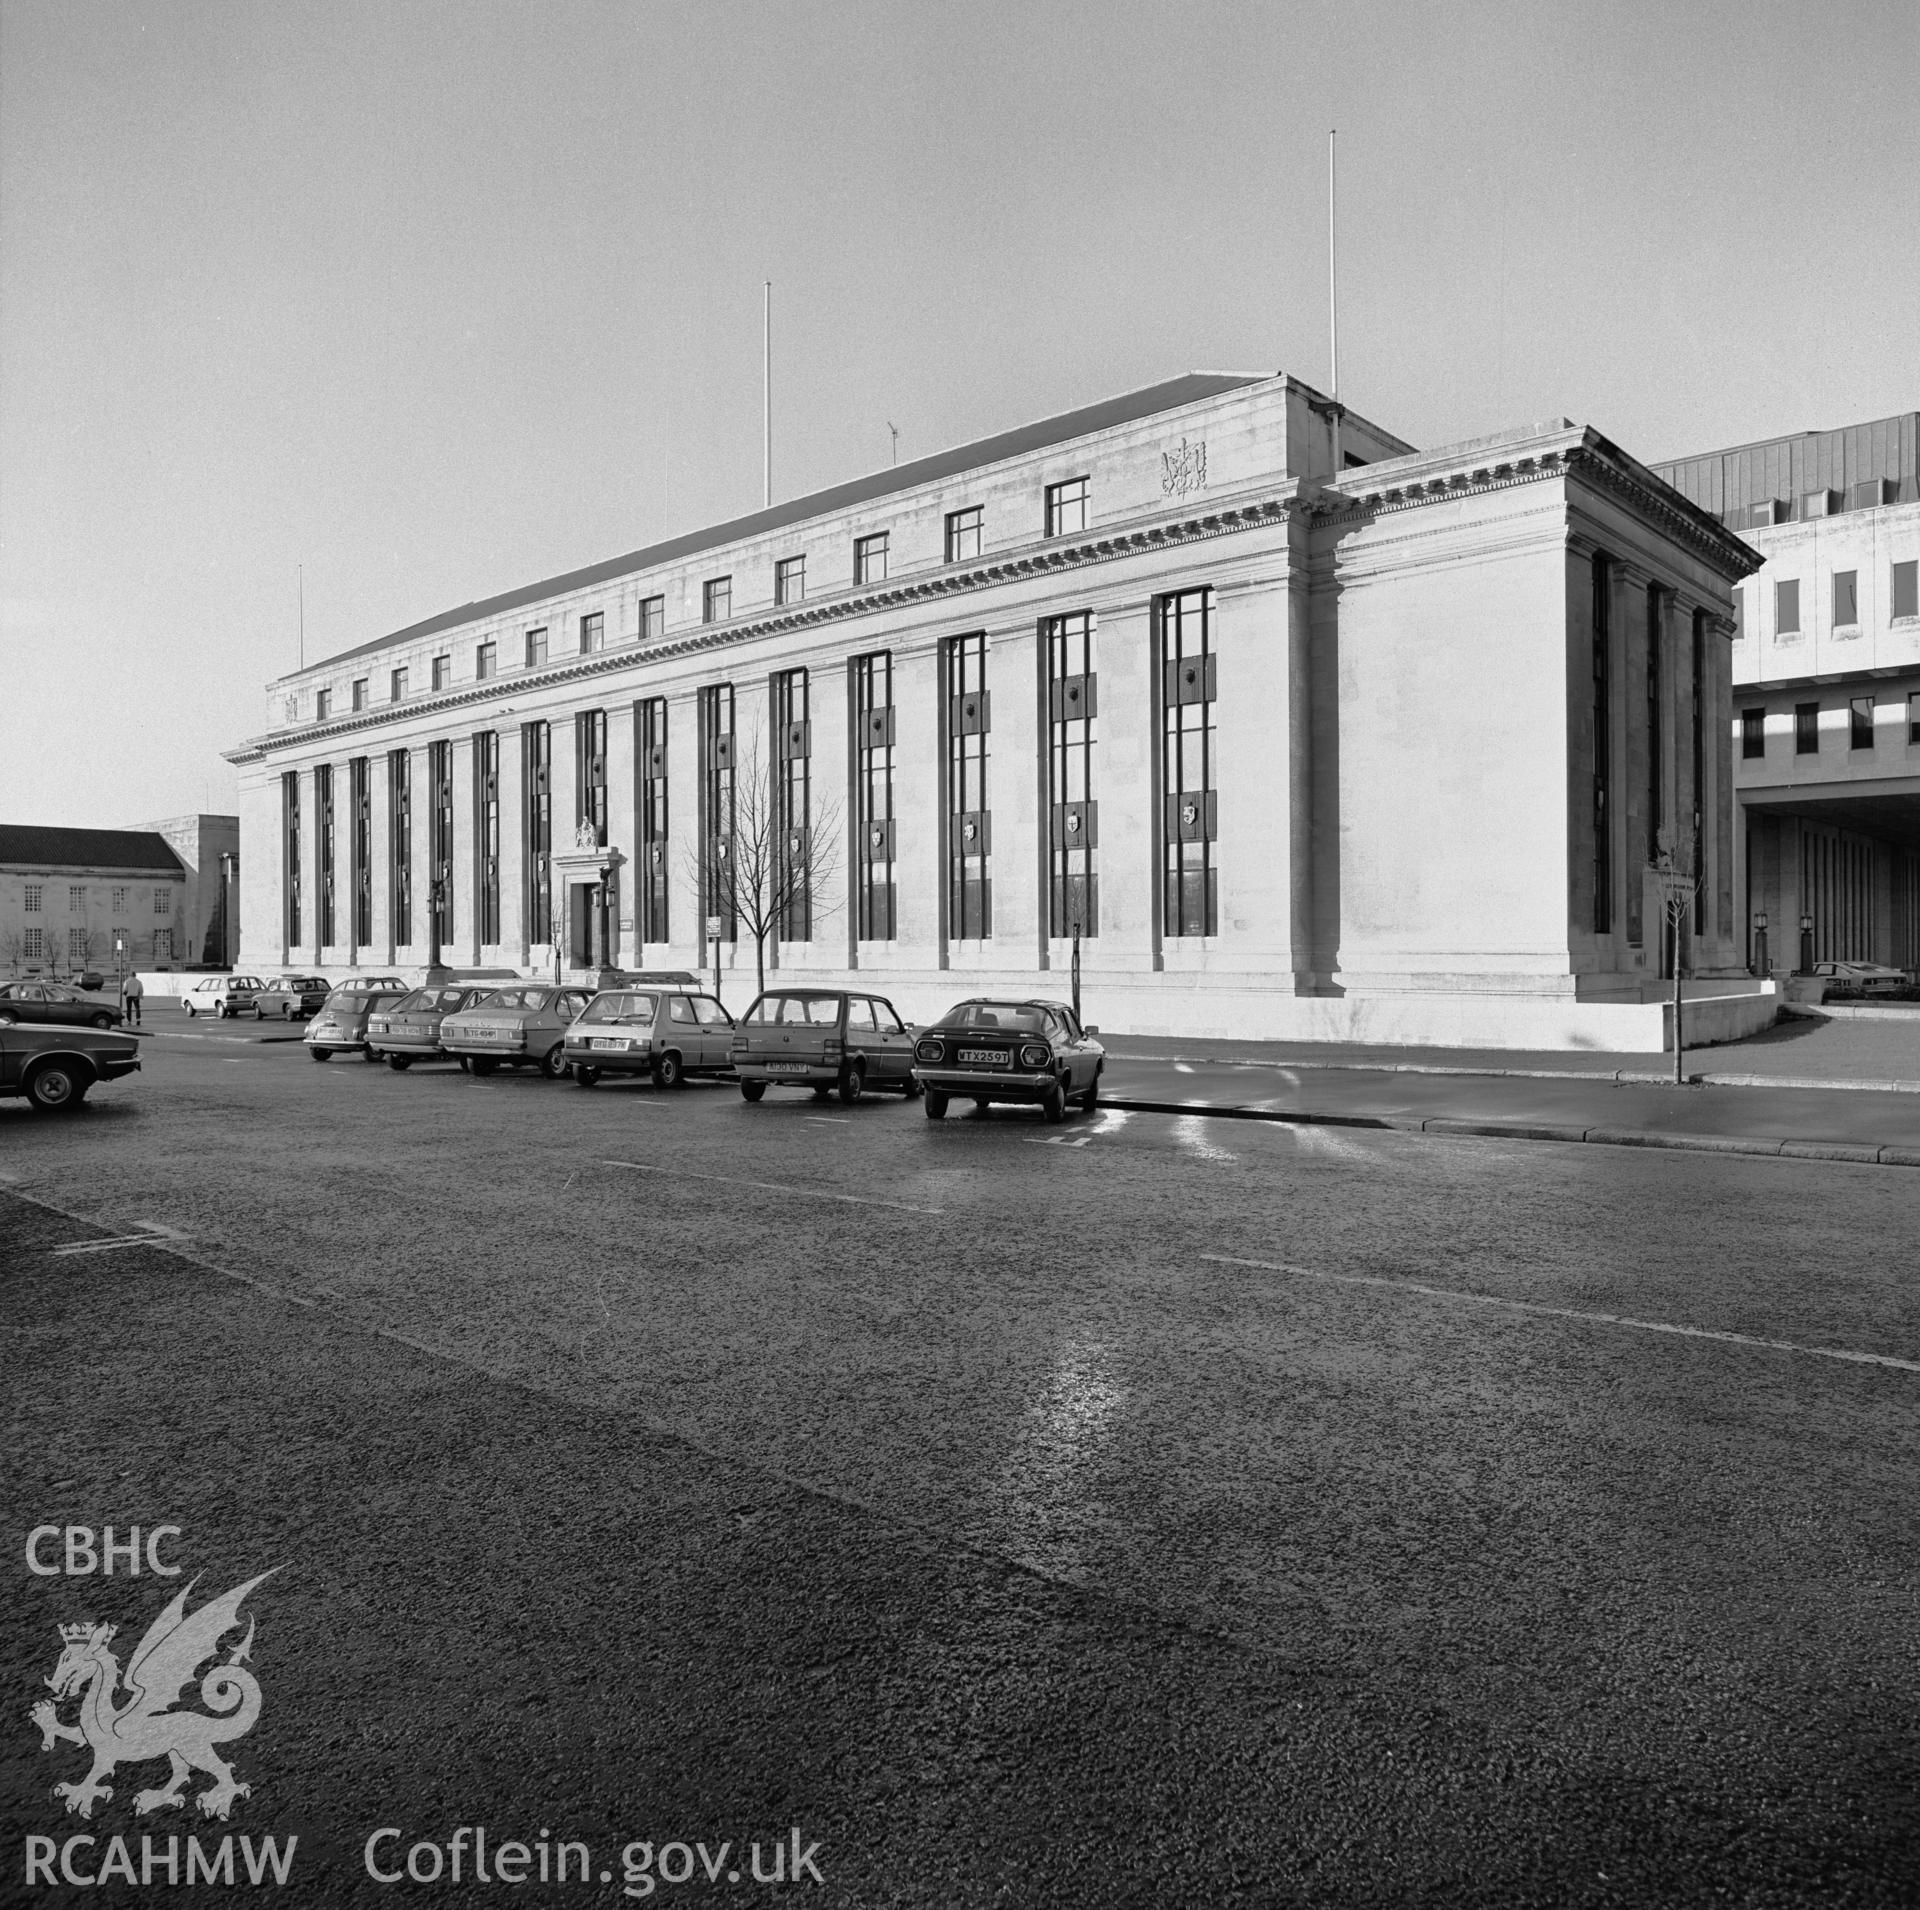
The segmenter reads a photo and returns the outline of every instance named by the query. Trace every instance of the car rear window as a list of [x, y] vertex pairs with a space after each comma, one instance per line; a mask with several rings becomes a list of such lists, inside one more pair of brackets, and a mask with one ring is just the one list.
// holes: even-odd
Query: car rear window
[[537, 988], [509, 988], [496, 991], [474, 1005], [492, 1010], [538, 1010], [544, 1008], [550, 998], [551, 991]]
[[842, 998], [836, 995], [764, 995], [756, 1002], [746, 1018], [749, 1022], [776, 1025], [835, 1025], [839, 1020]]
[[656, 1014], [656, 997], [650, 994], [620, 991], [609, 991], [596, 996], [579, 1019], [592, 1023], [650, 1023]]
[[1023, 1004], [968, 1002], [957, 1005], [943, 1020], [943, 1026], [1017, 1033], [1043, 1033], [1048, 1031], [1048, 1020], [1043, 1010]]

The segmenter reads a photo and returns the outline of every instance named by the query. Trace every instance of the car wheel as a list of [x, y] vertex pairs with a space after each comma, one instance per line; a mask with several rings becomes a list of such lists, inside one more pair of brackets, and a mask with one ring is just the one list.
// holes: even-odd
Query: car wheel
[[329, 1062], [332, 1058], [332, 1051], [321, 1047], [310, 1047], [308, 1051], [312, 1060], [316, 1062]]
[[44, 1064], [27, 1078], [27, 1095], [33, 1107], [42, 1112], [62, 1112], [78, 1106], [84, 1098], [89, 1082], [72, 1064], [56, 1060]]
[[455, 1057], [459, 1070], [465, 1072], [470, 1071], [470, 1065], [469, 1058], [465, 1056]]
[[565, 1077], [568, 1065], [562, 1044], [557, 1041], [537, 1062], [538, 1071], [548, 1080], [557, 1080]]
[[863, 1097], [865, 1082], [864, 1068], [857, 1063], [843, 1067], [837, 1086], [839, 1100], [844, 1106], [855, 1106]]
[[1097, 1111], [1099, 1094], [1099, 1075], [1098, 1070], [1080, 1099], [1080, 1107], [1085, 1112], [1091, 1114]]
[[412, 1064], [412, 1057], [398, 1054], [394, 1054], [386, 1056], [387, 1064], [391, 1070], [397, 1072], [405, 1072]]
[[758, 1080], [743, 1080], [738, 1084], [743, 1099], [750, 1103], [757, 1103], [761, 1101], [766, 1091], [766, 1083]]
[[90, 1025], [99, 1030], [109, 1030], [113, 1024], [113, 1017], [103, 1012], [90, 1017]]
[[195, 1017], [196, 1012], [195, 1005], [190, 1001], [182, 999], [181, 1005], [190, 1020]]
[[677, 1088], [684, 1085], [684, 1070], [682, 1058], [677, 1052], [667, 1051], [655, 1057], [650, 1071], [653, 1084], [657, 1089]]
[[582, 1063], [575, 1063], [572, 1067], [573, 1078], [578, 1086], [585, 1088], [591, 1088], [597, 1085], [601, 1077], [601, 1070], [597, 1067]]
[[924, 1096], [924, 1111], [927, 1119], [936, 1121], [944, 1119], [948, 1109], [949, 1099], [948, 1094], [939, 1090], [927, 1089]]
[[477, 1077], [484, 1077], [492, 1075], [498, 1066], [497, 1058], [476, 1056], [470, 1058], [469, 1067], [471, 1074]]
[[256, 1002], [254, 1013], [254, 1018], [258, 1021], [262, 1021], [266, 1018], [264, 1009]]
[[1042, 1110], [1047, 1124], [1058, 1124], [1064, 1121], [1066, 1113], [1066, 1095], [1063, 1085], [1056, 1079], [1049, 1086], [1041, 1102]]

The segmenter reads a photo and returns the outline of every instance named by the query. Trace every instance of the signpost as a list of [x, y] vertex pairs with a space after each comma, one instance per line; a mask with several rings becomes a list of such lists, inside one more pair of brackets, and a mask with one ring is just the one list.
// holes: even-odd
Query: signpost
[[720, 973], [720, 942], [724, 927], [723, 917], [717, 915], [708, 915], [705, 921], [706, 935], [712, 946], [712, 963], [714, 975], [714, 994], [717, 1001], [720, 997], [721, 992]]
[[1673, 976], [1672, 1015], [1674, 1058], [1674, 1078], [1676, 1085], [1684, 1084], [1683, 996], [1680, 929], [1699, 886], [1696, 875], [1676, 862], [1666, 832], [1662, 830], [1658, 857], [1650, 869], [1662, 896], [1663, 909], [1671, 939]]

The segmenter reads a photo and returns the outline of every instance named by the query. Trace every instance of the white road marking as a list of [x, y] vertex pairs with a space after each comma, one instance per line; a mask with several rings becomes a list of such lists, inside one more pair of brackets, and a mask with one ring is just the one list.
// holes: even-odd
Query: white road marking
[[1239, 1157], [1231, 1151], [1219, 1146], [1208, 1138], [1209, 1124], [1203, 1117], [1189, 1115], [1174, 1117], [1173, 1130], [1179, 1145], [1208, 1163], [1237, 1166]]
[[130, 1224], [141, 1231], [126, 1235], [98, 1240], [67, 1243], [49, 1250], [52, 1255], [62, 1257], [102, 1252], [136, 1246], [151, 1246], [161, 1241], [184, 1241], [189, 1237], [178, 1231], [150, 1221], [137, 1221]]
[[1072, 1148], [1083, 1148], [1104, 1135], [1116, 1132], [1125, 1125], [1130, 1117], [1129, 1111], [1115, 1108], [1100, 1108], [1099, 1112], [1099, 1125], [1093, 1129], [1075, 1136], [1025, 1137], [1027, 1144], [1050, 1145]]
[[1299, 1266], [1211, 1253], [1199, 1257], [1213, 1263], [1281, 1272], [1331, 1283], [1367, 1287], [1495, 1307], [1537, 1315], [1605, 1324], [1683, 1337], [1874, 1365], [1920, 1374], [1920, 1363], [1887, 1355], [1832, 1348], [1810, 1346], [1738, 1333], [1555, 1306], [1372, 1276], [1334, 1274]]
[[809, 1121], [827, 1124], [850, 1124], [851, 1117], [840, 1117], [810, 1115], [801, 1117]]
[[694, 1180], [782, 1193], [794, 1196], [847, 1204], [860, 1204], [919, 1214], [938, 1215], [944, 1212], [943, 1208], [918, 1206], [904, 1203], [821, 1190], [804, 1189], [785, 1184], [698, 1173], [687, 1169], [605, 1159], [601, 1164], [610, 1167], [686, 1180]]

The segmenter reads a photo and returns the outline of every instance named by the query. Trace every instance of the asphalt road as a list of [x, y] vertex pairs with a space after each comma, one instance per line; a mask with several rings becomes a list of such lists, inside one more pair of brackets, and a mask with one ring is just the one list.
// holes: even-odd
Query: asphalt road
[[[60, 1652], [55, 1623], [110, 1618], [132, 1639], [195, 1572], [194, 1602], [278, 1566], [248, 1602], [264, 1711], [231, 1757], [253, 1789], [225, 1824], [128, 1808], [162, 1768], [127, 1766], [84, 1827], [48, 1795], [84, 1761], [17, 1720], [5, 1766], [12, 1879], [29, 1836], [126, 1835], [299, 1835], [289, 1900], [369, 1903], [436, 1891], [369, 1878], [363, 1840], [391, 1825], [377, 1863], [472, 1824], [501, 1839], [585, 1842], [595, 1877], [554, 1896], [619, 1900], [624, 1845], [733, 1847], [714, 1883], [658, 1884], [666, 1901], [760, 1901], [741, 1846], [818, 1845], [800, 1900], [852, 1904], [1910, 1903], [1920, 1888], [1916, 1183], [1902, 1170], [1109, 1114], [1051, 1129], [1016, 1111], [930, 1124], [913, 1107], [601, 1086], [309, 1062], [298, 1047], [200, 1029], [151, 1040], [146, 1071], [63, 1122], [0, 1103], [0, 1227], [11, 1400], [5, 1660], [23, 1711]], [[22, 1553], [34, 1525], [178, 1524], [183, 1579], [32, 1577]]]

